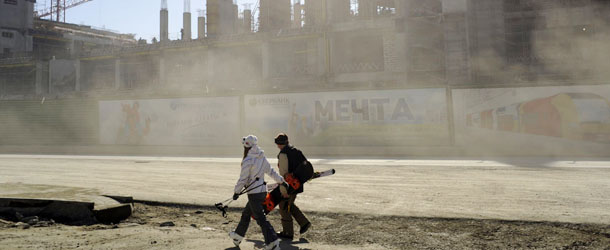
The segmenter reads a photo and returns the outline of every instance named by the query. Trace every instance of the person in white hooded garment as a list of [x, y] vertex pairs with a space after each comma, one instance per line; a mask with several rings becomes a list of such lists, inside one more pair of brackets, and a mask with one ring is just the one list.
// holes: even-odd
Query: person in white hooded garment
[[242, 143], [244, 147], [244, 155], [241, 166], [241, 171], [240, 176], [235, 186], [233, 199], [237, 200], [241, 191], [245, 188], [247, 188], [248, 201], [242, 213], [240, 221], [235, 230], [229, 233], [229, 236], [237, 247], [240, 244], [246, 234], [252, 216], [255, 219], [260, 227], [264, 237], [265, 243], [265, 249], [280, 250], [280, 241], [273, 227], [267, 219], [264, 213], [263, 203], [267, 194], [267, 188], [264, 181], [264, 175], [266, 174], [273, 178], [277, 183], [282, 184], [285, 182], [283, 177], [278, 174], [271, 166], [265, 156], [263, 150], [258, 147], [257, 142], [257, 137], [252, 134], [242, 138]]

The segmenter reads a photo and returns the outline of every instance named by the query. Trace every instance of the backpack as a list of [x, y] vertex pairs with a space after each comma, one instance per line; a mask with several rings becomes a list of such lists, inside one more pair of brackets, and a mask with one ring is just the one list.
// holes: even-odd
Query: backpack
[[[289, 145], [280, 152], [281, 153], [286, 153], [288, 157], [289, 162], [289, 166], [288, 173], [292, 174], [299, 183], [295, 191], [297, 193], [303, 192], [303, 184], [312, 178], [314, 173], [314, 170], [312, 165], [303, 154], [300, 150], [293, 147]], [[279, 153], [278, 157], [279, 159]]]
[[293, 172], [293, 174], [302, 184], [308, 181], [313, 178], [314, 170], [312, 165], [308, 160], [304, 160]]

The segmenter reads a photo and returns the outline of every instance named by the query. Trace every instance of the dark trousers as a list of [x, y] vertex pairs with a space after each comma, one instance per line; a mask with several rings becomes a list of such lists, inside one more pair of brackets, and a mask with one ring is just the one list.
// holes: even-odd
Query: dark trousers
[[294, 202], [297, 197], [297, 194], [290, 194], [288, 199], [282, 200], [279, 204], [282, 225], [284, 233], [288, 235], [293, 236], [294, 233], [293, 228], [293, 221], [292, 216], [296, 220], [298, 224], [302, 227], [309, 222], [309, 221]]
[[256, 221], [261, 228], [265, 240], [265, 244], [268, 244], [278, 239], [275, 230], [267, 219], [264, 213], [264, 209], [262, 205], [266, 197], [266, 193], [258, 193], [256, 194], [248, 194], [248, 202], [242, 213], [240, 221], [237, 226], [235, 232], [241, 236], [245, 236], [249, 226], [251, 217], [252, 216]]

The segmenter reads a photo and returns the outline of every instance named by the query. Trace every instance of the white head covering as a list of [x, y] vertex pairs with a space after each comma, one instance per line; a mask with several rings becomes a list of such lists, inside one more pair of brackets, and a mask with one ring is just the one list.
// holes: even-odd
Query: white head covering
[[253, 146], [257, 145], [257, 137], [253, 135], [249, 135], [247, 136], [242, 138], [242, 144], [245, 146], [243, 147], [251, 148]]

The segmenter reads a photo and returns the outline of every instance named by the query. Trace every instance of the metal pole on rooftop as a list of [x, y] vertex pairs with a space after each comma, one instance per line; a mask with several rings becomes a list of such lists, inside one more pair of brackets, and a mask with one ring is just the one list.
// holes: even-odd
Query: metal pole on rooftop
[[169, 40], [168, 25], [168, 17], [167, 0], [163, 0], [161, 1], [160, 22], [160, 42], [166, 42]]
[[190, 41], [192, 36], [191, 33], [191, 10], [190, 0], [184, 0], [184, 4], [183, 23], [183, 35], [182, 40], [189, 41]]
[[60, 4], [60, 0], [57, 0], [56, 5], [57, 10], [56, 11], [56, 22], [59, 22], [60, 20], [60, 11], [61, 11], [60, 7], [61, 9]]

